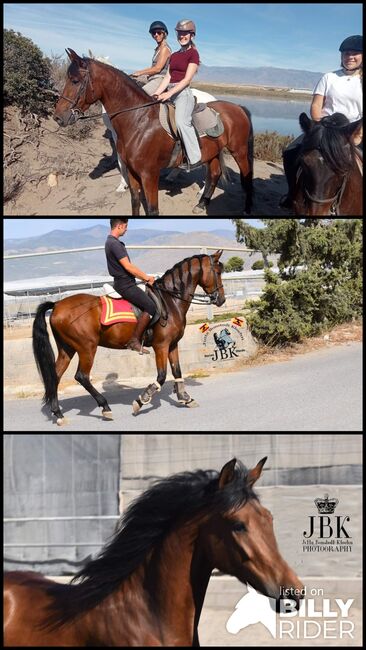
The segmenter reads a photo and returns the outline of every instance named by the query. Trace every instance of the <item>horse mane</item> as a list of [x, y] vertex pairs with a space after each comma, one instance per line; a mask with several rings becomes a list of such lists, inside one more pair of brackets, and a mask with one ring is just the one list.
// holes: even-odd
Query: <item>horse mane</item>
[[[203, 258], [207, 257], [207, 255], [202, 254], [189, 257], [175, 264], [172, 268], [165, 272], [163, 276], [157, 280], [155, 284], [163, 288], [167, 288], [166, 283], [171, 276], [174, 290], [183, 290], [183, 265], [188, 262], [188, 279], [190, 283], [191, 277], [191, 266], [192, 262], [196, 259], [198, 260], [200, 265], [201, 273], [203, 272]], [[179, 287], [176, 286], [176, 272], [178, 272], [180, 283]]]
[[[147, 97], [151, 102], [151, 97], [138, 85], [134, 79], [133, 79], [127, 74], [121, 70], [107, 63], [98, 60], [94, 58], [86, 57], [82, 57], [89, 71], [89, 64], [96, 64], [97, 66], [101, 66], [111, 71], [119, 77], [120, 77], [124, 84], [127, 84], [129, 88], [134, 91], [138, 91], [145, 101]], [[71, 74], [76, 75], [80, 68], [77, 61], [72, 61], [70, 64], [67, 72], [68, 76]]]
[[237, 461], [233, 480], [222, 489], [218, 489], [219, 473], [213, 470], [178, 473], [156, 483], [131, 504], [122, 517], [112, 538], [95, 559], [88, 562], [74, 577], [72, 582], [80, 580], [76, 585], [49, 584], [46, 591], [53, 599], [45, 627], [55, 629], [94, 607], [117, 589], [144, 561], [147, 555], [158, 547], [169, 532], [180, 523], [191, 520], [200, 514], [222, 513], [238, 509], [250, 499], [258, 499], [253, 490], [246, 485], [247, 469], [241, 462]]
[[[343, 131], [345, 126], [349, 124], [349, 120], [341, 113], [336, 113], [330, 116], [326, 116], [312, 126], [309, 132], [305, 134], [302, 146], [302, 153], [315, 149], [319, 149], [326, 162], [334, 172], [339, 173], [349, 172], [352, 167], [354, 159], [354, 147], [348, 140]], [[351, 155], [349, 149], [344, 146], [350, 143]]]

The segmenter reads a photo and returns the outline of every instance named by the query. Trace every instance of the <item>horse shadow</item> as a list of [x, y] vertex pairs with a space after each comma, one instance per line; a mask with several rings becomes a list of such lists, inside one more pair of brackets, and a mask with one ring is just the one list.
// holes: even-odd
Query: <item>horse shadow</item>
[[103, 135], [103, 137], [109, 140], [111, 147], [112, 151], [110, 155], [102, 154], [102, 157], [99, 161], [95, 167], [89, 174], [89, 178], [95, 180], [103, 176], [104, 174], [117, 168], [118, 170], [118, 166], [117, 151], [113, 139], [110, 133], [109, 129], [106, 129]]
[[[112, 407], [125, 406], [131, 406], [131, 413], [133, 401], [139, 398], [140, 394], [143, 392], [143, 388], [135, 389], [128, 385], [118, 382], [118, 373], [112, 373], [105, 378], [102, 384], [102, 393], [106, 398], [114, 414], [114, 419], [116, 419], [116, 413]], [[60, 397], [60, 405], [65, 418], [71, 411], [78, 411], [77, 415], [92, 417], [96, 420], [103, 420], [102, 412], [95, 412], [96, 406], [92, 397], [86, 391], [85, 394], [69, 397]], [[163, 401], [176, 408], [186, 408], [178, 402], [174, 390], [174, 380], [169, 380], [164, 385], [161, 392], [156, 394], [153, 401], [142, 410], [138, 416], [147, 415], [160, 407]], [[48, 405], [44, 405], [41, 410], [43, 415], [51, 422], [54, 420], [54, 416], [50, 414]], [[186, 387], [196, 387], [202, 384], [194, 379], [186, 379], [185, 382]]]

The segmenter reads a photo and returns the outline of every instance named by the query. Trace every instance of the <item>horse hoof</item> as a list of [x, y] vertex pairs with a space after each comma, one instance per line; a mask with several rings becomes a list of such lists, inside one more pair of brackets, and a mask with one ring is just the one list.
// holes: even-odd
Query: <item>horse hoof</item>
[[201, 214], [206, 213], [206, 209], [205, 207], [201, 207], [198, 203], [193, 209], [193, 214]]
[[114, 419], [112, 411], [102, 411], [103, 419], [111, 421]]
[[140, 412], [141, 408], [140, 404], [135, 400], [133, 403], [133, 414], [136, 415]]
[[185, 406], [188, 408], [198, 408], [199, 406], [199, 404], [193, 399], [189, 400], [191, 401], [185, 403]]

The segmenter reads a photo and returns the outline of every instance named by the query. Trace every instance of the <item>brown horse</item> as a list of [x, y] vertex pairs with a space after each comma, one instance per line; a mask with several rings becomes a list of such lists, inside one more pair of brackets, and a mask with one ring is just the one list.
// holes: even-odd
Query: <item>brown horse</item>
[[[158, 215], [158, 190], [160, 170], [170, 166], [174, 143], [159, 123], [159, 103], [155, 101], [127, 75], [113, 67], [91, 59], [79, 57], [72, 49], [66, 50], [71, 62], [68, 71], [68, 78], [54, 112], [54, 118], [60, 126], [67, 126], [74, 123], [90, 106], [98, 100], [102, 102], [111, 120], [118, 137], [117, 146], [118, 152], [127, 167], [132, 205], [132, 215], [139, 216], [140, 206], [140, 191], [144, 192], [147, 208], [147, 215]], [[224, 134], [218, 138], [206, 137], [201, 139], [202, 155], [203, 162], [208, 164], [208, 173], [203, 195], [196, 207], [197, 211], [206, 210], [208, 206], [222, 172], [221, 164], [223, 148], [228, 149], [239, 166], [242, 186], [245, 193], [245, 212], [249, 214], [251, 209], [253, 188], [253, 132], [250, 114], [246, 108], [228, 102], [216, 101], [208, 104], [220, 114], [224, 127]], [[173, 166], [177, 166], [182, 163], [181, 156]]]
[[223, 467], [220, 474], [214, 470], [189, 472], [174, 475], [154, 485], [129, 507], [112, 539], [95, 560], [91, 560], [75, 577], [80, 583], [68, 585], [57, 584], [35, 573], [12, 572], [5, 576], [5, 646], [117, 646], [121, 647], [180, 646], [199, 646], [198, 626], [205, 596], [212, 570], [216, 568], [235, 577], [271, 598], [278, 599], [285, 593], [299, 603], [303, 586], [298, 578], [279, 553], [273, 529], [273, 516], [261, 504], [252, 487], [260, 476], [265, 462], [265, 457], [250, 472], [235, 458]]
[[325, 117], [318, 122], [310, 120], [305, 113], [301, 113], [299, 120], [305, 135], [301, 147], [299, 157], [299, 166], [294, 203], [296, 215], [307, 216], [363, 216], [363, 189], [362, 165], [351, 139], [354, 132], [360, 128], [361, 120], [350, 124], [346, 117], [340, 113]]
[[[90, 374], [98, 346], [116, 349], [125, 349], [135, 327], [133, 323], [122, 323], [106, 327], [101, 324], [101, 314], [102, 308], [100, 298], [83, 294], [78, 294], [55, 303], [47, 302], [39, 305], [33, 327], [33, 349], [36, 362], [45, 386], [44, 402], [51, 407], [59, 425], [65, 424], [58, 400], [58, 384], [75, 354], [79, 355], [79, 364], [75, 378], [92, 396], [103, 410], [103, 416], [107, 419], [113, 419], [111, 410], [106, 399], [90, 383]], [[220, 261], [222, 250], [212, 255], [198, 255], [180, 262], [155, 283], [156, 289], [163, 294], [167, 308], [168, 318], [167, 323], [158, 322], [154, 328], [152, 341], [146, 341], [154, 349], [158, 374], [156, 382], [149, 386], [134, 404], [135, 416], [143, 406], [149, 404], [156, 393], [160, 391], [166, 380], [168, 358], [176, 381], [175, 388], [179, 402], [189, 407], [198, 406], [186, 392], [179, 361], [178, 343], [183, 337], [186, 325], [186, 315], [191, 304], [198, 285], [203, 288], [213, 304], [219, 307], [225, 303], [226, 299], [221, 277], [223, 266]], [[45, 316], [48, 310], [53, 310], [49, 321], [58, 347], [58, 358], [56, 362], [47, 331]]]

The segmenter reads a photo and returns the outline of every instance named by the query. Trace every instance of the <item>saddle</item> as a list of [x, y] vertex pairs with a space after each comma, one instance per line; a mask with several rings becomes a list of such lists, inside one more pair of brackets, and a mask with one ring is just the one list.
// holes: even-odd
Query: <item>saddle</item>
[[[166, 327], [168, 316], [168, 310], [163, 296], [158, 287], [147, 285], [146, 290], [149, 296], [154, 302], [157, 308], [156, 313], [150, 323], [150, 326], [145, 335], [148, 339], [152, 338], [153, 330], [154, 326], [159, 322], [162, 327]], [[111, 298], [113, 300], [122, 300], [122, 296], [115, 291], [112, 285], [106, 283], [103, 288], [107, 297]], [[132, 308], [134, 314], [137, 320], [139, 318], [142, 312], [138, 307], [130, 303], [128, 303]]]
[[[203, 103], [197, 103], [197, 99], [196, 101], [192, 116], [192, 123], [196, 131], [198, 138], [207, 136], [217, 138], [224, 132], [223, 124], [220, 115], [217, 111]], [[160, 105], [160, 110], [159, 119], [161, 125], [171, 138], [178, 141], [180, 138], [176, 125], [175, 114], [175, 106], [170, 101]]]

